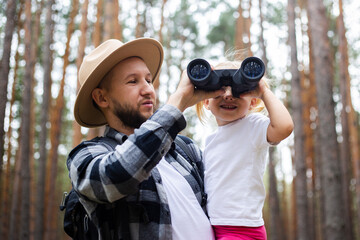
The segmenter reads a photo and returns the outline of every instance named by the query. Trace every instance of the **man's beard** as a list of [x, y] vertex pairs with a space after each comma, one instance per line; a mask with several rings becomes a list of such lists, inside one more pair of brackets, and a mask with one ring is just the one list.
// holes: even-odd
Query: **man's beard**
[[147, 117], [143, 116], [140, 112], [133, 108], [128, 104], [122, 104], [118, 102], [113, 101], [114, 107], [113, 113], [121, 120], [124, 126], [131, 128], [139, 128], [143, 122], [144, 123], [147, 119]]

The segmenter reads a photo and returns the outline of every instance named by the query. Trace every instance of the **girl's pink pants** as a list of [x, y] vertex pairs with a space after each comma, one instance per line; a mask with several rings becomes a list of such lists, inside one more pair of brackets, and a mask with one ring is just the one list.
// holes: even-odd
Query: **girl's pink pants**
[[216, 239], [217, 240], [265, 240], [267, 239], [265, 226], [255, 227], [232, 226], [224, 226], [218, 225], [213, 227]]

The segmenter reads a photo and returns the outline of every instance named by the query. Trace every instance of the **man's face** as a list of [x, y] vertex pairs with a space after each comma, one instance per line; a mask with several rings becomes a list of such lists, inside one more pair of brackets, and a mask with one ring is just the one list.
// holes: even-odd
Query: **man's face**
[[125, 127], [132, 128], [137, 128], [153, 114], [154, 110], [154, 105], [156, 101], [156, 96], [153, 84], [152, 83], [152, 75], [142, 59], [135, 57], [131, 57], [120, 62], [113, 68], [105, 78], [104, 86], [105, 92], [109, 100], [109, 108], [113, 116], [119, 119]]

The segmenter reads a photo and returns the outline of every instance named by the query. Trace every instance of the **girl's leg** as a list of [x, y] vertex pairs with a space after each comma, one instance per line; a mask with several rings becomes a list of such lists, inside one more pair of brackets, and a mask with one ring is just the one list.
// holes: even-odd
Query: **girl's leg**
[[231, 226], [227, 226], [217, 225], [213, 227], [214, 231], [216, 240], [267, 240], [266, 234], [266, 230], [264, 226], [256, 227]]

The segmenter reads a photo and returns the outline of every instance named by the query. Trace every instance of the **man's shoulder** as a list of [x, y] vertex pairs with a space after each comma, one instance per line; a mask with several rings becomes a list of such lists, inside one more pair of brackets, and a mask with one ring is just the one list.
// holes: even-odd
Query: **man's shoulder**
[[77, 155], [81, 152], [83, 153], [88, 152], [92, 152], [96, 149], [101, 150], [111, 150], [115, 149], [116, 145], [118, 144], [115, 139], [109, 138], [111, 137], [95, 137], [95, 138], [88, 140], [83, 141], [74, 148], [73, 148], [69, 154], [68, 158], [72, 159], [75, 155]]
[[110, 145], [117, 141], [109, 137], [105, 136], [99, 136], [92, 139], [83, 141], [78, 145], [73, 149], [80, 148], [91, 146], [94, 145], [101, 145], [106, 144]]

